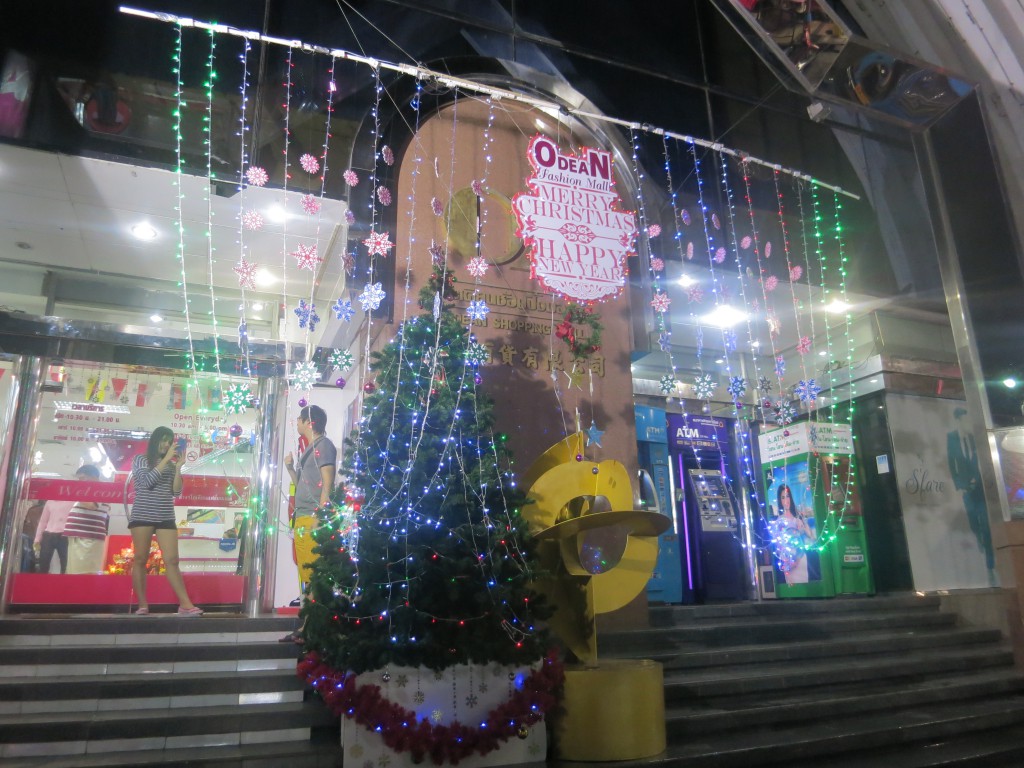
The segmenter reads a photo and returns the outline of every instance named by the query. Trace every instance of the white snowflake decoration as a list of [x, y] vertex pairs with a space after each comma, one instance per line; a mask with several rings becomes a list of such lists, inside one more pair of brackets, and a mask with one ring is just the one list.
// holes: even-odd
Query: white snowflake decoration
[[470, 260], [467, 266], [467, 270], [474, 278], [481, 278], [487, 272], [489, 265], [485, 258], [477, 256]]
[[727, 388], [728, 392], [732, 395], [734, 399], [741, 399], [745, 393], [747, 388], [745, 378], [738, 376], [734, 376], [729, 378], [729, 384]]
[[814, 378], [807, 380], [800, 380], [794, 390], [795, 393], [802, 402], [815, 402], [821, 389], [816, 383]]
[[347, 350], [343, 350], [338, 349], [333, 350], [329, 358], [329, 363], [333, 369], [344, 372], [352, 368], [354, 364], [354, 354]]
[[780, 379], [784, 377], [786, 370], [786, 363], [784, 357], [778, 355], [775, 360], [775, 368], [776, 376]]
[[479, 366], [489, 362], [490, 358], [490, 352], [487, 346], [474, 342], [469, 345], [466, 355], [466, 365]]
[[667, 352], [671, 351], [671, 333], [666, 331], [660, 333], [658, 339], [659, 346], [662, 352]]
[[489, 308], [484, 300], [474, 300], [469, 303], [466, 312], [472, 321], [484, 321], [489, 312]]
[[375, 255], [387, 256], [389, 251], [394, 245], [389, 239], [389, 232], [378, 233], [371, 230], [369, 237], [362, 242], [368, 249], [369, 255]]
[[317, 266], [322, 259], [318, 256], [316, 243], [310, 246], [299, 244], [296, 250], [291, 255], [296, 259], [297, 265], [300, 270], [304, 270], [315, 271]]
[[657, 292], [650, 303], [650, 305], [656, 312], [661, 313], [667, 312], [671, 303], [671, 300], [667, 293]]
[[439, 217], [443, 214], [444, 210], [443, 205], [437, 197], [433, 197], [431, 201], [431, 208], [434, 215]]
[[260, 231], [264, 226], [264, 218], [257, 210], [246, 210], [241, 216], [241, 221], [244, 227], [251, 231]]
[[694, 384], [694, 392], [698, 399], [710, 399], [714, 392], [715, 386], [715, 382], [710, 374], [700, 374], [695, 377]]
[[797, 414], [795, 408], [787, 401], [778, 401], [775, 406], [774, 415], [775, 422], [780, 426], [785, 426], [792, 423]]
[[660, 387], [662, 394], [669, 394], [673, 392], [677, 385], [677, 381], [671, 374], [666, 374], [660, 378]]
[[231, 386], [222, 398], [222, 403], [226, 412], [230, 414], [244, 414], [250, 401], [251, 396], [250, 389], [248, 384], [236, 384]]
[[247, 261], [242, 257], [238, 264], [232, 268], [238, 277], [239, 286], [245, 289], [252, 290], [255, 288], [255, 274], [257, 269], [256, 264]]
[[320, 167], [318, 159], [311, 154], [305, 152], [299, 159], [300, 166], [309, 174], [314, 174], [318, 172]]
[[291, 373], [288, 378], [296, 388], [301, 391], [309, 391], [320, 378], [320, 374], [315, 363], [309, 361], [296, 363]]
[[248, 168], [245, 175], [248, 182], [253, 186], [262, 187], [268, 182], [269, 178], [268, 173], [261, 167], [253, 166]]
[[300, 203], [301, 206], [306, 213], [310, 215], [314, 215], [318, 213], [321, 207], [319, 200], [313, 194], [307, 194], [302, 197]]
[[370, 311], [378, 309], [386, 294], [382, 287], [382, 283], [378, 282], [371, 285], [368, 284], [358, 298], [359, 303], [364, 311]]

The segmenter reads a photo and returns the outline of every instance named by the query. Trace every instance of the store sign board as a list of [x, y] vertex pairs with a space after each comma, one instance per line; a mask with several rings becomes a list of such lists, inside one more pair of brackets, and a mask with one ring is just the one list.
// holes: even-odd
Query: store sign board
[[[27, 498], [38, 500], [90, 501], [110, 504], [119, 503], [131, 503], [134, 499], [133, 487], [129, 486], [127, 498], [125, 492], [124, 476], [120, 476], [113, 482], [65, 480], [61, 479], [31, 478]], [[241, 478], [198, 476], [183, 476], [182, 493], [174, 499], [175, 506], [192, 506], [204, 504], [237, 507], [245, 506], [248, 494], [248, 480]]]
[[852, 455], [853, 451], [852, 428], [847, 424], [837, 424], [801, 422], [799, 423], [772, 430], [759, 435], [759, 446], [761, 454], [761, 461], [765, 463], [781, 460], [809, 452], [818, 453]]
[[709, 416], [702, 416], [669, 414], [668, 418], [669, 436], [669, 443], [676, 448], [703, 448], [715, 450], [724, 450], [728, 443], [731, 426], [726, 420]]
[[578, 154], [565, 153], [548, 137], [538, 134], [529, 143], [527, 154], [533, 173], [526, 181], [530, 191], [518, 193], [512, 202], [518, 225], [517, 236], [524, 240], [531, 264], [531, 275], [546, 289], [578, 301], [592, 301], [616, 297], [625, 285], [626, 259], [633, 251], [637, 230], [635, 212], [619, 210], [621, 202], [614, 188], [613, 159], [610, 152], [583, 146]]

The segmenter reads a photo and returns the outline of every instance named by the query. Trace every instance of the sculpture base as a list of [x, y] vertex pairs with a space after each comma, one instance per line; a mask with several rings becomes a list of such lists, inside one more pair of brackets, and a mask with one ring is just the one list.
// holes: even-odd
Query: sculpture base
[[566, 667], [562, 710], [553, 723], [553, 737], [558, 758], [571, 761], [607, 761], [630, 760], [654, 756], [666, 750], [666, 740], [663, 672], [661, 664], [650, 660], [602, 660], [595, 666]]

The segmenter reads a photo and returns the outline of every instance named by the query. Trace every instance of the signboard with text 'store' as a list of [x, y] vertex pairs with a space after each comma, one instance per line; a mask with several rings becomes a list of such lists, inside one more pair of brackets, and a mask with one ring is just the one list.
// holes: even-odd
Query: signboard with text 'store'
[[525, 243], [531, 263], [531, 275], [546, 289], [578, 301], [586, 302], [616, 297], [625, 285], [626, 259], [633, 251], [637, 231], [635, 213], [619, 210], [620, 200], [614, 188], [613, 161], [610, 152], [582, 146], [578, 155], [565, 153], [547, 136], [535, 135], [528, 146], [528, 159], [534, 174], [526, 181], [530, 191], [517, 194], [512, 203], [519, 228], [517, 234]]

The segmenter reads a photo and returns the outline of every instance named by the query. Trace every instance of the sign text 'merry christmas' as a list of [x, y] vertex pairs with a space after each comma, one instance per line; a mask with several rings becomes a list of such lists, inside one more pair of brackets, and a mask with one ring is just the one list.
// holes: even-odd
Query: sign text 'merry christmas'
[[587, 147], [582, 148], [579, 155], [565, 154], [546, 136], [536, 135], [528, 146], [528, 158], [534, 173], [528, 180], [529, 192], [519, 193], [512, 202], [519, 226], [518, 234], [527, 245], [532, 266], [531, 276], [539, 280], [544, 287], [576, 300], [587, 301], [615, 296], [621, 291], [625, 281], [625, 259], [632, 252], [636, 233], [635, 215], [631, 212], [618, 210], [620, 202], [614, 188], [612, 153]]

